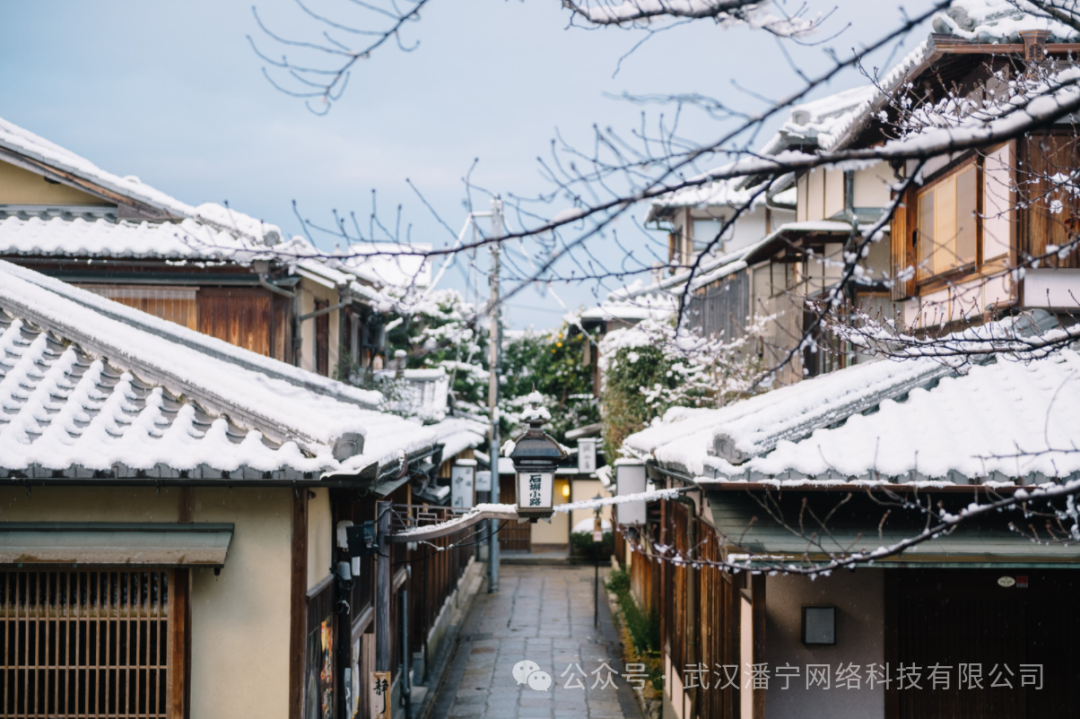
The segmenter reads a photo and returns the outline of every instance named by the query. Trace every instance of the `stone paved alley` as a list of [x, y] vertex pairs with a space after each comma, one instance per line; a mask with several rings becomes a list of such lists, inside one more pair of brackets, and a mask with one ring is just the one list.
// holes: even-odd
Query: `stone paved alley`
[[[593, 567], [502, 566], [499, 594], [488, 594], [484, 586], [463, 626], [460, 640], [430, 714], [433, 719], [454, 718], [514, 719], [521, 717], [612, 719], [617, 718], [640, 719], [641, 715], [623, 671], [619, 641], [604, 596], [600, 597], [601, 628], [594, 630]], [[512, 673], [516, 663], [530, 659], [551, 675], [552, 686], [545, 692], [518, 685]], [[567, 688], [576, 676], [583, 688]], [[604, 686], [603, 679], [610, 677], [616, 687]], [[607, 573], [601, 570], [601, 583]]]

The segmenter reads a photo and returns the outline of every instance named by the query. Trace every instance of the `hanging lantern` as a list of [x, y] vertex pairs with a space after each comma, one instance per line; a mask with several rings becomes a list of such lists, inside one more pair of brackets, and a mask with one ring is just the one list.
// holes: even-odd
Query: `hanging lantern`
[[539, 406], [543, 396], [534, 391], [526, 398], [531, 407], [524, 412], [521, 419], [528, 425], [528, 429], [513, 441], [513, 448], [509, 455], [515, 467], [518, 516], [532, 520], [552, 517], [553, 511], [554, 476], [559, 462], [568, 456], [556, 440], [541, 430], [541, 425], [551, 417], [546, 409]]

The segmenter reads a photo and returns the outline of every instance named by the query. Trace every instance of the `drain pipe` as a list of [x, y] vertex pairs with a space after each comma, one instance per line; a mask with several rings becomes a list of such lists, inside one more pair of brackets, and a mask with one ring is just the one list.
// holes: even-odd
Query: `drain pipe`
[[275, 284], [269, 280], [268, 275], [271, 263], [267, 260], [255, 260], [253, 264], [258, 277], [258, 281], [260, 286], [274, 293], [292, 300], [292, 311], [291, 315], [293, 355], [293, 366], [300, 366], [300, 348], [302, 340], [298, 318], [300, 310], [299, 301], [299, 291], [289, 291]]
[[[698, 602], [695, 579], [695, 573], [688, 569], [687, 594], [687, 605], [685, 631], [686, 643], [686, 649], [685, 664], [697, 664], [697, 643], [695, 633], [697, 629], [697, 606]], [[684, 504], [688, 511], [688, 519], [686, 533], [688, 551], [693, 560], [696, 539], [697, 506], [694, 500], [683, 494], [681, 494], [668, 500]], [[697, 687], [689, 696], [691, 706], [688, 716], [697, 716], [697, 709], [700, 687]]]

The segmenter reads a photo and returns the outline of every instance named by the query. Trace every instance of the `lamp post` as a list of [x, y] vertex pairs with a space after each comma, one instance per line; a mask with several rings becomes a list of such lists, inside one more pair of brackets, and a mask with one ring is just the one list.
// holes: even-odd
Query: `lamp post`
[[516, 475], [516, 492], [518, 515], [533, 522], [541, 518], [550, 518], [553, 514], [554, 478], [558, 462], [566, 458], [567, 454], [556, 440], [541, 429], [544, 422], [550, 419], [550, 413], [539, 405], [543, 398], [535, 389], [525, 400], [532, 406], [524, 412], [521, 418], [528, 426], [527, 430], [514, 440], [514, 446], [509, 456], [513, 462]]

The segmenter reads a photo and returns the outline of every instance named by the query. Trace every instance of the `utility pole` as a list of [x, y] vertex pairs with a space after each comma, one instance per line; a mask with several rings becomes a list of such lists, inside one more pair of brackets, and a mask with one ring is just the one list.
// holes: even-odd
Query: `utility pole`
[[[492, 428], [490, 451], [490, 466], [492, 477], [490, 500], [494, 505], [500, 503], [500, 477], [499, 470], [500, 438], [498, 409], [501, 344], [501, 313], [499, 301], [500, 249], [498, 241], [502, 237], [503, 231], [501, 199], [497, 196], [492, 201], [492, 238], [497, 241], [491, 244], [492, 260], [490, 278], [491, 301], [489, 306], [491, 314], [490, 343], [489, 407], [491, 416]], [[497, 592], [499, 587], [499, 555], [498, 520], [492, 518], [490, 522], [489, 553], [489, 592]]]

